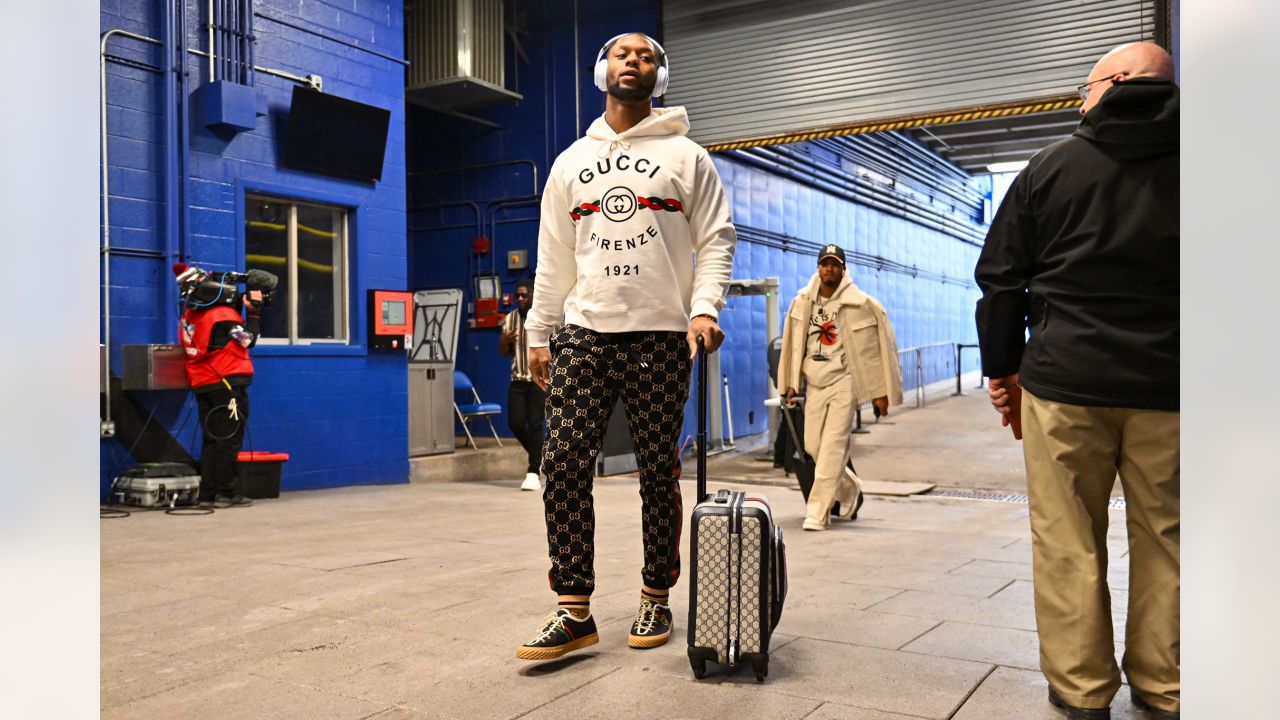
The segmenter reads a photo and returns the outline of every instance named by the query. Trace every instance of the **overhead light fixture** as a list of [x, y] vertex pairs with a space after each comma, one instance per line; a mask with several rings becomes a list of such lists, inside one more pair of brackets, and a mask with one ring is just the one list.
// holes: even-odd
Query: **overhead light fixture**
[[1022, 170], [1028, 165], [1028, 161], [1024, 160], [1025, 161], [1003, 162], [991, 163], [986, 166], [988, 171], [992, 173], [998, 173], [1017, 172]]

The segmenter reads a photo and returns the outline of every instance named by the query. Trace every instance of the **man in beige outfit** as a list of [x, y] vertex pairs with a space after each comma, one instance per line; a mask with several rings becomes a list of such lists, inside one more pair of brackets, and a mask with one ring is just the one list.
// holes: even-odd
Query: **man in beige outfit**
[[1079, 89], [1083, 119], [1075, 134], [1041, 151], [1012, 183], [990, 229], [974, 274], [984, 294], [976, 307], [979, 338], [992, 402], [1024, 446], [1030, 509], [1035, 604], [1041, 668], [1048, 681], [1048, 701], [1072, 719], [1105, 720], [1122, 678], [1114, 656], [1111, 603], [1107, 583], [1108, 501], [1118, 473], [1127, 503], [1129, 585], [1123, 665], [1133, 703], [1146, 717], [1177, 718], [1180, 711], [1179, 322], [1179, 97], [1170, 56], [1156, 45], [1135, 42], [1104, 55]]
[[850, 437], [858, 404], [870, 399], [882, 416], [888, 413], [889, 406], [902, 404], [901, 377], [895, 335], [883, 306], [853, 284], [845, 272], [845, 252], [836, 245], [827, 245], [820, 252], [817, 272], [791, 303], [786, 317], [777, 386], [785, 389], [785, 400], [789, 406], [805, 385], [804, 448], [814, 459], [814, 478], [807, 502], [804, 530], [826, 530], [833, 505], [838, 502], [841, 516], [850, 517], [856, 512], [862, 490], [857, 476], [846, 467], [850, 451]]

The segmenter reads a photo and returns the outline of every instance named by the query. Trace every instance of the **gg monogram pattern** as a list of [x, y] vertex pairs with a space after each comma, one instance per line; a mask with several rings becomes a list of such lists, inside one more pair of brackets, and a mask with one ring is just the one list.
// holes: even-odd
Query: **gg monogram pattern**
[[679, 484], [681, 466], [678, 454], [678, 441], [692, 368], [684, 332], [599, 333], [576, 325], [564, 325], [551, 336], [552, 371], [547, 400], [547, 432], [542, 469], [547, 478], [544, 500], [551, 567], [549, 578], [552, 590], [559, 594], [590, 595], [594, 589], [594, 518], [592, 492], [593, 470], [611, 412], [621, 393], [639, 469], [644, 553], [643, 583], [655, 589], [673, 587], [680, 575], [679, 543], [683, 510]]
[[717, 653], [717, 662], [726, 663], [729, 633], [724, 632], [728, 617], [730, 578], [730, 550], [729, 519], [727, 515], [702, 517], [697, 532], [698, 542], [696, 584], [697, 612], [694, 617], [694, 646], [715, 649]]
[[761, 545], [761, 522], [755, 517], [743, 517], [740, 539], [742, 547], [745, 551], [742, 555], [741, 562], [739, 606], [741, 613], [739, 639], [740, 653], [753, 653], [762, 651], [761, 642], [760, 579], [762, 574], [762, 556], [758, 549]]

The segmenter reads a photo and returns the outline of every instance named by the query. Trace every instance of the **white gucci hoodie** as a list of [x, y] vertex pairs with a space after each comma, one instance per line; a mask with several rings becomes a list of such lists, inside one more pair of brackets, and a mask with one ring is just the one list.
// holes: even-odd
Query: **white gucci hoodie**
[[586, 134], [558, 156], [551, 169], [542, 199], [534, 303], [525, 322], [529, 347], [547, 346], [551, 330], [562, 321], [602, 332], [687, 330], [691, 315], [719, 315], [731, 275], [736, 238], [723, 186], [707, 152], [685, 136], [689, 126], [685, 109], [656, 107], [649, 116], [625, 132], [615, 133], [602, 116], [594, 121]]

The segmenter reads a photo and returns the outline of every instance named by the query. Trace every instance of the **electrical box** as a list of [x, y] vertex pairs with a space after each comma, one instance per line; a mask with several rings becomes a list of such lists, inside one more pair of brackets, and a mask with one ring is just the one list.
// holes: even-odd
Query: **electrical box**
[[413, 294], [405, 291], [379, 290], [369, 290], [368, 299], [368, 335], [367, 344], [369, 349], [406, 350], [412, 340], [413, 330]]
[[155, 390], [186, 389], [190, 386], [186, 373], [186, 356], [182, 346], [169, 344], [121, 345], [122, 363], [121, 381], [123, 390]]
[[206, 83], [199, 88], [196, 93], [204, 124], [214, 130], [236, 133], [254, 129], [256, 125], [258, 102], [254, 91], [251, 87], [224, 80]]
[[518, 249], [507, 251], [507, 268], [510, 270], [522, 270], [528, 268], [528, 251], [525, 249]]

